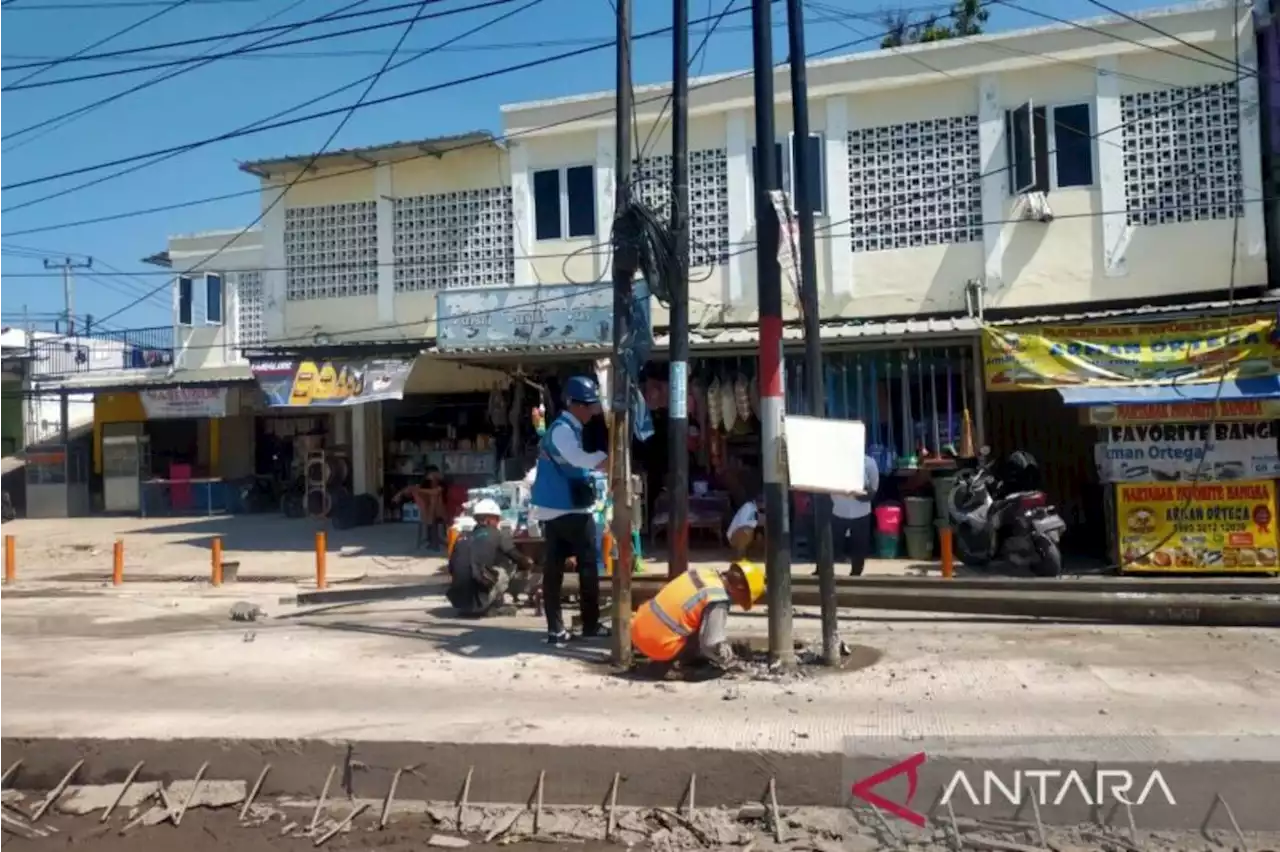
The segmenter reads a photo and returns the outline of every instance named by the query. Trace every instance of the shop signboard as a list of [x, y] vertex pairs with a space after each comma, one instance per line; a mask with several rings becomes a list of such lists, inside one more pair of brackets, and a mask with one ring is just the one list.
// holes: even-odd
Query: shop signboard
[[1118, 536], [1122, 565], [1128, 571], [1206, 572], [1275, 572], [1279, 563], [1277, 552], [1275, 484], [1272, 480], [1195, 485], [1157, 484], [1121, 484], [1116, 487]]
[[147, 418], [151, 420], [194, 418], [219, 418], [226, 417], [228, 412], [228, 387], [186, 387], [142, 390], [139, 394]]
[[1176, 323], [1156, 324], [1024, 327], [986, 327], [983, 337], [984, 376], [987, 389], [993, 392], [1051, 389], [1081, 386], [1112, 386], [1192, 384], [1280, 375], [1280, 337], [1275, 314], [1244, 317], [1188, 320]]
[[1280, 476], [1280, 456], [1277, 452], [1276, 433], [1272, 423], [1268, 421], [1255, 423], [1229, 422], [1190, 424], [1159, 424], [1114, 426], [1104, 429], [1105, 440], [1095, 446], [1095, 460], [1101, 481], [1110, 483], [1129, 482], [1192, 482], [1242, 481]]
[[339, 359], [261, 362], [252, 365], [252, 371], [271, 408], [325, 408], [351, 406], [386, 400], [398, 400], [403, 398], [405, 386], [414, 364], [413, 359]]
[[1157, 424], [1163, 423], [1228, 422], [1268, 421], [1280, 419], [1280, 400], [1270, 399], [1243, 399], [1212, 402], [1187, 402], [1111, 405], [1090, 407], [1083, 410], [1087, 424], [1097, 426]]
[[495, 348], [524, 349], [570, 346], [611, 347], [613, 338], [613, 286], [592, 283], [581, 285], [553, 285], [533, 287], [507, 287], [441, 291], [437, 297], [437, 347], [443, 351]]

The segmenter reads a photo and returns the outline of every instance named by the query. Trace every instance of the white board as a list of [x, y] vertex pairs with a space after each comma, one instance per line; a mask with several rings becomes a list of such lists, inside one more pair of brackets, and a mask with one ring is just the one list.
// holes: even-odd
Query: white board
[[840, 494], [863, 491], [865, 487], [865, 459], [866, 433], [865, 424], [859, 421], [837, 420], [798, 416], [786, 416], [784, 424], [789, 481], [791, 489], [810, 492]]

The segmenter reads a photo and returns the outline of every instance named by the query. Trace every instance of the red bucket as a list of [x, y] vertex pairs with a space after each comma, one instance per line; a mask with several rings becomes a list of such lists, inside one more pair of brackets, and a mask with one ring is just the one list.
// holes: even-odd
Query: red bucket
[[876, 507], [874, 511], [878, 531], [895, 536], [901, 533], [903, 518], [903, 507], [896, 503], [887, 503]]

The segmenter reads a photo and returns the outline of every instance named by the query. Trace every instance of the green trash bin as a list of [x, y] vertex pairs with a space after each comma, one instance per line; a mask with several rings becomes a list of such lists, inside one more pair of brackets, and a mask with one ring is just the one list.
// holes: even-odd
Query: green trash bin
[[898, 534], [875, 530], [874, 537], [876, 554], [877, 558], [886, 559], [895, 559], [900, 558], [900, 547], [901, 539]]

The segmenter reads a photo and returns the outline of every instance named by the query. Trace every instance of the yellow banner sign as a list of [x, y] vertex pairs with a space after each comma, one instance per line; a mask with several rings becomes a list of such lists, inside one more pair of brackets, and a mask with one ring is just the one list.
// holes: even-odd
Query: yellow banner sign
[[1206, 572], [1273, 572], [1280, 570], [1275, 523], [1275, 482], [1269, 481], [1176, 485], [1130, 483], [1116, 485], [1118, 533], [1121, 561], [1125, 571]]
[[983, 339], [985, 387], [992, 392], [1059, 388], [1074, 386], [1121, 386], [1137, 384], [1204, 383], [1219, 380], [1271, 376], [1280, 373], [1280, 339], [1274, 314], [1235, 318], [1199, 319], [1170, 324], [1031, 327], [987, 327]]
[[1216, 403], [1208, 402], [1158, 403], [1126, 405], [1111, 405], [1091, 407], [1081, 410], [1086, 424], [1098, 426], [1147, 425], [1168, 423], [1233, 422], [1263, 421], [1280, 419], [1280, 400], [1223, 400]]

